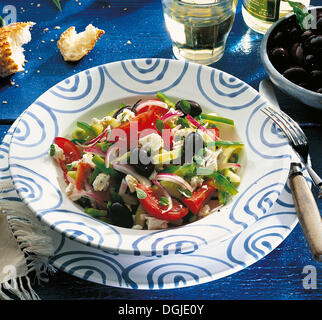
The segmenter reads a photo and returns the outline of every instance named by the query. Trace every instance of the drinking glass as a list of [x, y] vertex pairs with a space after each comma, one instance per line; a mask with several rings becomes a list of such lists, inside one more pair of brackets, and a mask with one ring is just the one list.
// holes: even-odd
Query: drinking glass
[[206, 65], [212, 64], [220, 59], [224, 53], [226, 41], [232, 26], [235, 16], [237, 0], [162, 0], [163, 11], [166, 27], [172, 40], [173, 53], [177, 59], [190, 61]]

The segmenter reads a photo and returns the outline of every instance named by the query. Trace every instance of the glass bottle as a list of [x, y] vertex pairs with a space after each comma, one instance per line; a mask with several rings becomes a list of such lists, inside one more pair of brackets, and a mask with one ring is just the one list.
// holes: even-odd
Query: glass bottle
[[[291, 12], [293, 10], [287, 2], [279, 0], [242, 0], [242, 14], [245, 22], [248, 27], [261, 34], [265, 34], [266, 32], [275, 21]], [[297, 0], [295, 1], [300, 2], [306, 6], [309, 6], [311, 0]]]

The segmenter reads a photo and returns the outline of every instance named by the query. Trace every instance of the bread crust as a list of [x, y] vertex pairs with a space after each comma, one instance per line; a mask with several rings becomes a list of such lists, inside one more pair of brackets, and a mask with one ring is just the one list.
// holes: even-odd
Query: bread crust
[[16, 22], [18, 23], [13, 23], [7, 26], [0, 28], [0, 77], [5, 77], [18, 72], [25, 70], [17, 64], [12, 57], [14, 53], [13, 52], [11, 46], [9, 42], [9, 38], [14, 34], [19, 32], [26, 28], [32, 27], [36, 23], [32, 22]]
[[81, 59], [85, 56], [92, 50], [99, 38], [106, 32], [91, 25], [88, 25], [95, 29], [95, 31], [92, 36], [87, 38], [90, 41], [85, 45], [83, 44], [78, 47], [72, 46], [71, 48], [70, 42], [73, 37], [77, 35], [75, 27], [73, 26], [70, 27], [61, 34], [60, 38], [57, 43], [57, 45], [65, 61], [77, 61]]

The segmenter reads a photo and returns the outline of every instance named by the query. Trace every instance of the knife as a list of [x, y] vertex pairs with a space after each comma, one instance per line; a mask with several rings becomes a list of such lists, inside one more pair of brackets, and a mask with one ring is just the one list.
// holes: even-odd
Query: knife
[[[299, 220], [304, 234], [312, 254], [313, 258], [317, 261], [322, 262], [322, 225], [321, 216], [313, 194], [305, 178], [302, 173], [302, 164], [297, 162], [292, 162], [290, 167], [289, 182], [297, 216]], [[259, 88], [259, 92], [268, 102], [273, 107], [280, 109], [271, 80], [265, 79], [260, 82]]]

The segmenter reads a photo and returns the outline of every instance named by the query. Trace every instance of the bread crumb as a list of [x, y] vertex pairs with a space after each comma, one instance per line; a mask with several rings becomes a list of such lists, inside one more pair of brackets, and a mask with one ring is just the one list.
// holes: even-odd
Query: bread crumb
[[0, 77], [4, 77], [24, 70], [23, 66], [26, 61], [25, 59], [23, 45], [31, 41], [31, 37], [30, 28], [36, 23], [30, 22], [19, 22], [17, 23], [12, 23], [9, 25], [5, 26], [0, 29]]
[[56, 26], [53, 28], [57, 30], [61, 29], [60, 26]]
[[37, 4], [37, 7], [40, 7], [40, 4]]
[[1, 103], [6, 104], [7, 104], [7, 101], [4, 101]]
[[83, 32], [77, 33], [75, 27], [73, 26], [69, 28], [61, 34], [60, 38], [57, 43], [57, 45], [65, 61], [77, 61], [81, 59], [91, 51], [99, 39], [105, 32], [104, 30], [101, 30], [95, 27], [90, 23]]

